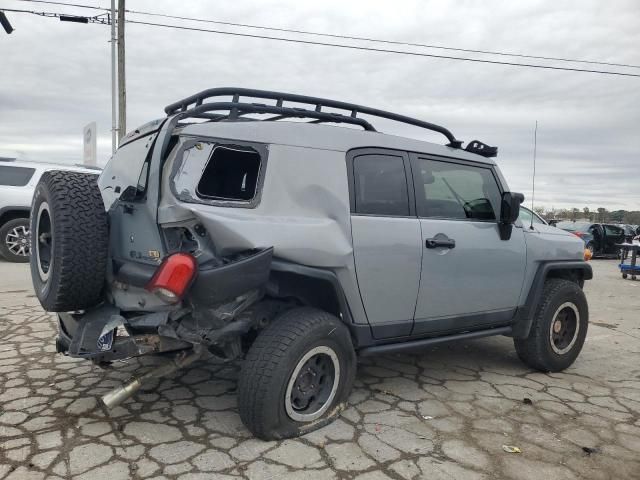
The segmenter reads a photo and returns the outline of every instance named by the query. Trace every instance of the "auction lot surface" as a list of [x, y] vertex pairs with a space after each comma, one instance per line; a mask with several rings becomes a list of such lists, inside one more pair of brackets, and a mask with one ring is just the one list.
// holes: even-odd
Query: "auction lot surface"
[[[585, 348], [573, 367], [564, 373], [547, 375], [530, 371], [518, 361], [510, 339], [503, 337], [477, 340], [429, 349], [418, 355], [386, 356], [361, 362], [350, 406], [336, 423], [299, 439], [280, 442], [255, 441], [241, 424], [236, 408], [235, 385], [239, 367], [199, 364], [157, 384], [110, 412], [98, 404], [97, 397], [127, 378], [140, 363], [116, 364], [112, 370], [101, 370], [90, 363], [54, 354], [54, 318], [42, 311], [31, 290], [28, 266], [0, 262], [0, 479], [72, 478], [114, 480], [132, 478], [222, 479], [233, 478], [266, 479], [453, 479], [640, 479], [640, 282], [620, 279], [615, 261], [593, 260], [595, 279], [586, 285], [591, 311], [591, 324]], [[505, 453], [503, 445], [520, 447], [522, 453]]]

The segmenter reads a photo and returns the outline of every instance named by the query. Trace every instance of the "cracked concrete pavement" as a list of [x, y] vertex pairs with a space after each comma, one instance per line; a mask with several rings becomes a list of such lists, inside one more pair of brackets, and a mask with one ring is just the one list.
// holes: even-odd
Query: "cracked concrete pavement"
[[[76, 478], [81, 479], [174, 478], [184, 480], [245, 478], [252, 479], [319, 479], [346, 478], [363, 480], [408, 479], [640, 479], [640, 283], [620, 279], [614, 261], [592, 261], [596, 278], [586, 286], [591, 312], [591, 325], [584, 350], [572, 368], [556, 375], [533, 372], [518, 361], [510, 339], [502, 337], [476, 340], [432, 348], [416, 355], [396, 355], [362, 360], [348, 410], [333, 424], [298, 439], [267, 443], [251, 437], [237, 415], [235, 391], [238, 365], [197, 364], [168, 379], [162, 380], [110, 412], [98, 404], [97, 397], [126, 379], [147, 359], [118, 364], [111, 370], [102, 370], [88, 362], [55, 354], [53, 316], [43, 312], [32, 292], [27, 266], [0, 262], [0, 479]], [[518, 446], [522, 453], [505, 453], [503, 445]]]

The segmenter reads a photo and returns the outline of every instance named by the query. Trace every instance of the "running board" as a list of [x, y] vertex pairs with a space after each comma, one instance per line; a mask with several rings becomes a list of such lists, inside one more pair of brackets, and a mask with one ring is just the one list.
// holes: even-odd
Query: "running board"
[[507, 326], [458, 334], [427, 338], [416, 340], [372, 346], [364, 348], [358, 352], [359, 356], [370, 356], [391, 353], [405, 352], [417, 350], [433, 345], [452, 341], [473, 339], [491, 336], [502, 335], [510, 335], [512, 331], [512, 326]]

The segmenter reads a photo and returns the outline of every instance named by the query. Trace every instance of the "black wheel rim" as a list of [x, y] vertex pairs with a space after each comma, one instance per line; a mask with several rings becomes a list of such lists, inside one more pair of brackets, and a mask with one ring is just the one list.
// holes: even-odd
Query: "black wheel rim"
[[555, 353], [562, 355], [571, 350], [577, 339], [580, 327], [580, 321], [579, 313], [576, 306], [571, 301], [563, 304], [557, 309], [550, 326], [550, 338], [551, 346]]
[[322, 354], [315, 355], [306, 362], [298, 374], [293, 386], [291, 397], [292, 406], [295, 411], [305, 415], [319, 410], [329, 397], [335, 376], [335, 373], [331, 359], [328, 355]]
[[292, 420], [307, 422], [319, 418], [328, 408], [335, 397], [340, 375], [340, 369], [337, 356], [331, 348], [324, 346], [313, 348], [303, 356], [294, 369], [289, 381], [285, 399], [285, 408], [287, 413]]
[[42, 203], [39, 210], [36, 225], [36, 229], [33, 241], [36, 252], [36, 258], [39, 274], [42, 280], [46, 281], [48, 278], [52, 260], [52, 231], [51, 220], [47, 203]]

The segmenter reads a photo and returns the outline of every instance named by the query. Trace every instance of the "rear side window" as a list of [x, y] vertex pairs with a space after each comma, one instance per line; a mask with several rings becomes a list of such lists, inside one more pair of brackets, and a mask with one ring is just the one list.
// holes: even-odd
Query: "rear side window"
[[621, 228], [616, 226], [610, 225], [604, 225], [604, 228], [606, 235], [611, 236], [620, 236], [624, 235], [624, 230]]
[[356, 156], [353, 161], [353, 167], [355, 206], [355, 213], [362, 214], [394, 216], [409, 216], [409, 208], [408, 190], [403, 157], [383, 154], [368, 154]]
[[35, 172], [34, 168], [6, 166], [0, 166], [0, 185], [21, 187], [27, 185]]
[[494, 221], [499, 217], [501, 195], [497, 182], [490, 169], [461, 164], [418, 158], [416, 164], [417, 168], [416, 177], [416, 199], [419, 217], [425, 217], [465, 220]]
[[203, 198], [249, 201], [255, 198], [261, 162], [260, 155], [254, 149], [232, 146], [216, 146], [213, 150], [197, 186], [197, 195]]

